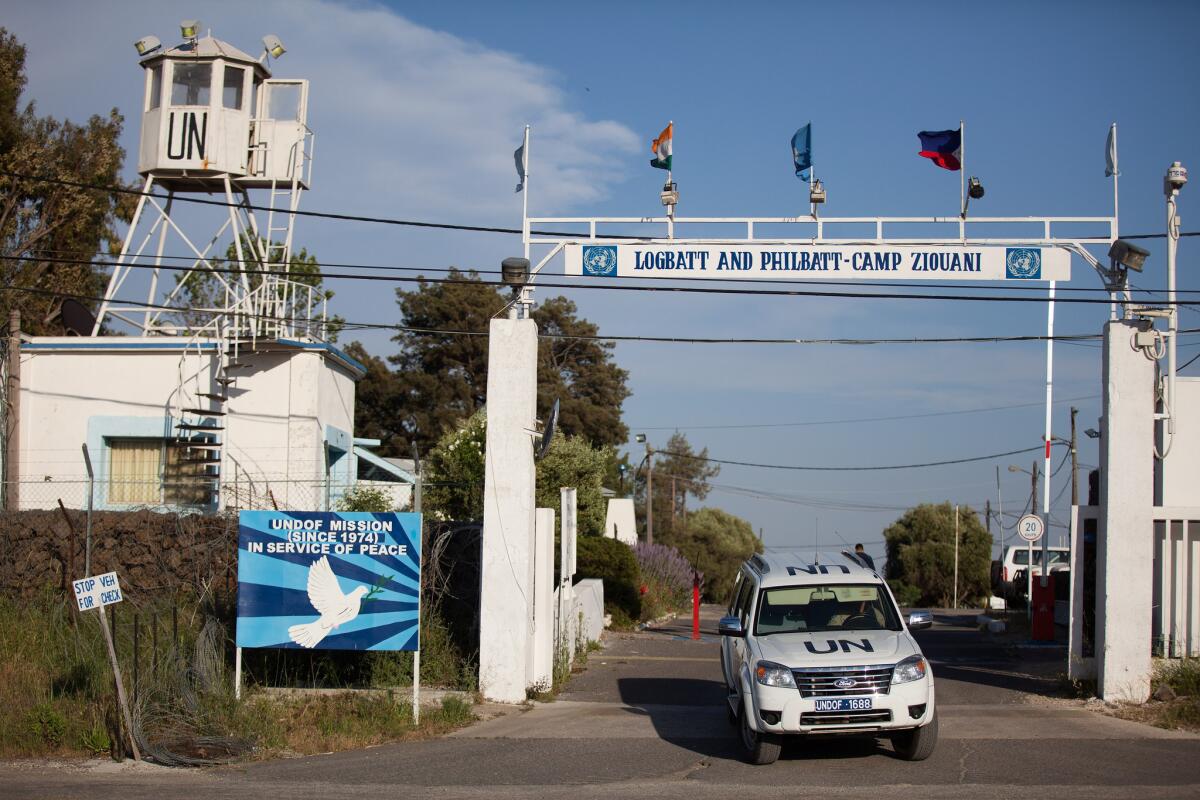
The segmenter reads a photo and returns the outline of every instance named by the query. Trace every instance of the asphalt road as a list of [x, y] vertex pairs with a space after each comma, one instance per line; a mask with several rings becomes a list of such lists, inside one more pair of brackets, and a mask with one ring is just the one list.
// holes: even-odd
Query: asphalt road
[[735, 734], [725, 717], [715, 624], [718, 609], [705, 607], [703, 640], [691, 642], [684, 624], [633, 634], [613, 634], [557, 701], [503, 714], [439, 740], [375, 747], [366, 750], [224, 768], [188, 771], [144, 766], [0, 763], [0, 795], [7, 797], [118, 797], [130, 800], [185, 796], [195, 800], [253, 795], [294, 798], [354, 798], [388, 796], [453, 798], [536, 797], [656, 798], [881, 797], [899, 794], [929, 798], [1167, 798], [1200, 796], [1200, 738], [1109, 718], [1069, 701], [1053, 700], [1064, 653], [1059, 648], [1031, 647], [995, 641], [972, 628], [973, 615], [937, 614], [935, 628], [917, 634], [937, 679], [941, 731], [938, 748], [928, 761], [913, 764], [895, 759], [887, 743], [871, 737], [797, 741], [788, 745], [777, 764], [757, 768], [741, 761]]

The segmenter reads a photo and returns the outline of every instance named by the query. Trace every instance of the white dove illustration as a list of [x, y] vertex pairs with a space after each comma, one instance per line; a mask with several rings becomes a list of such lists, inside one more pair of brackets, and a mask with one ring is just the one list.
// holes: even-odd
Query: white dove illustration
[[332, 630], [356, 618], [360, 612], [361, 598], [368, 593], [368, 587], [359, 585], [347, 595], [342, 593], [338, 581], [329, 564], [327, 557], [323, 556], [310, 566], [307, 582], [307, 591], [310, 602], [320, 615], [318, 619], [310, 623], [289, 626], [288, 634], [292, 641], [306, 648], [313, 648]]

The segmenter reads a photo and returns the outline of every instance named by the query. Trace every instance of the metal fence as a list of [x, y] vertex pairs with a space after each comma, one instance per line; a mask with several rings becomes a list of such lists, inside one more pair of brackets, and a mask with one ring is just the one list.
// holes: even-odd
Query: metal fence
[[127, 511], [146, 509], [165, 512], [184, 511], [200, 512], [250, 510], [308, 511], [319, 510], [337, 510], [340, 501], [351, 490], [365, 486], [385, 490], [397, 508], [411, 505], [411, 488], [408, 484], [327, 480], [301, 480], [278, 476], [260, 476], [255, 479], [235, 474], [215, 485], [217, 490], [197, 489], [194, 483], [181, 487], [164, 480], [123, 480], [97, 479], [91, 487], [88, 480], [77, 476], [59, 477], [48, 475], [18, 480], [19, 510], [55, 509], [61, 504], [69, 509], [87, 509], [89, 492], [93, 492], [93, 505], [96, 510]]

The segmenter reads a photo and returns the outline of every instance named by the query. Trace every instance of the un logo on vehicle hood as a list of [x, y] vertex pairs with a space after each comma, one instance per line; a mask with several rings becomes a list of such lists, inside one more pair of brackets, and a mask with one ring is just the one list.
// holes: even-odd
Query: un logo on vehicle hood
[[1037, 248], [1006, 248], [1006, 278], [1021, 279], [1041, 279], [1041, 250]]
[[584, 246], [582, 256], [582, 266], [584, 275], [603, 276], [617, 276], [617, 246]]

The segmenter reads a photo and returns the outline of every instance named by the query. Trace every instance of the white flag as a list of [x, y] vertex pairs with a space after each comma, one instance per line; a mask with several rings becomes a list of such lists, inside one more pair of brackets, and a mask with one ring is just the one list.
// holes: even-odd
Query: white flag
[[1106, 166], [1105, 177], [1119, 176], [1116, 136], [1116, 123], [1112, 123], [1107, 139], [1106, 154]]

